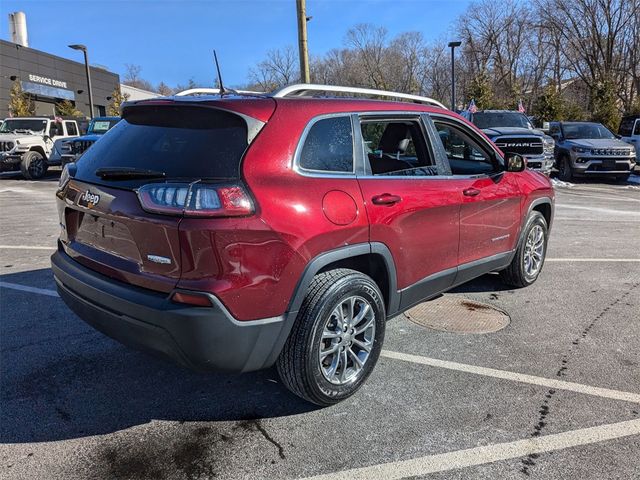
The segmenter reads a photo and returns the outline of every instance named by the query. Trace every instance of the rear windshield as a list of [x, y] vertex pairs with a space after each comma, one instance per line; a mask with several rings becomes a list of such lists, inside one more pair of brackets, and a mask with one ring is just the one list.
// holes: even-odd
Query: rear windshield
[[140, 179], [102, 179], [95, 174], [96, 169], [117, 167], [143, 169], [164, 172], [166, 179], [194, 180], [201, 179], [237, 179], [240, 174], [240, 161], [248, 145], [246, 123], [240, 116], [227, 112], [204, 107], [180, 106], [164, 106], [132, 106], [118, 125], [110, 130], [78, 160], [75, 178], [92, 183], [129, 187], [140, 185]]

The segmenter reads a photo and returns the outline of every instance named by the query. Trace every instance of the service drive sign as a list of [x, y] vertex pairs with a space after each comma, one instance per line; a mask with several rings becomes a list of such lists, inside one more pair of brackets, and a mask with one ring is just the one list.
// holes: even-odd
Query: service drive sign
[[29, 74], [29, 81], [46, 85], [67, 89], [67, 82], [53, 79], [46, 77], [41, 76], [32, 74]]

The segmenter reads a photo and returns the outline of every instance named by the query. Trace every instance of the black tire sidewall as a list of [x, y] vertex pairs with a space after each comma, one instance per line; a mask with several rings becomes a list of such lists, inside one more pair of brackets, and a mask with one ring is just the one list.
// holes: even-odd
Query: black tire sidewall
[[[522, 239], [517, 252], [517, 259], [516, 257], [519, 273], [525, 286], [531, 285], [535, 282], [542, 271], [545, 263], [547, 253], [548, 241], [548, 226], [544, 217], [541, 213], [534, 211], [530, 216], [524, 229]], [[527, 275], [524, 269], [524, 255], [528, 236], [531, 230], [536, 225], [542, 226], [544, 233], [544, 246], [542, 263], [536, 274], [532, 276]]]
[[[381, 294], [375, 283], [365, 275], [353, 274], [340, 280], [328, 290], [318, 303], [313, 310], [314, 323], [308, 341], [305, 362], [305, 369], [308, 383], [314, 392], [314, 396], [323, 399], [323, 403], [336, 403], [352, 395], [369, 376], [376, 364], [383, 344], [385, 328], [385, 309]], [[335, 307], [346, 298], [353, 295], [357, 295], [366, 299], [371, 305], [374, 310], [376, 327], [374, 344], [369, 357], [364, 367], [364, 372], [355, 380], [345, 385], [335, 385], [325, 379], [321, 371], [319, 359], [320, 339], [326, 321]]]
[[[22, 160], [21, 169], [24, 176], [28, 179], [38, 179], [44, 177], [47, 171], [47, 167], [45, 159], [39, 152], [34, 151], [30, 151], [25, 153]], [[35, 162], [42, 162], [42, 173], [38, 175], [33, 175], [30, 171], [30, 166]]]
[[564, 181], [568, 181], [572, 180], [573, 174], [572, 175], [571, 163], [570, 158], [566, 156], [561, 157], [560, 162], [560, 179]]

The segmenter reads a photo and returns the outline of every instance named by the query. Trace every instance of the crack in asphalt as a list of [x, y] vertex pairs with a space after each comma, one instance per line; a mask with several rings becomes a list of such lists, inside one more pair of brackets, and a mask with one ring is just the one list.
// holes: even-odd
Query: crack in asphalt
[[284, 449], [281, 444], [272, 437], [270, 435], [261, 423], [260, 420], [256, 420], [255, 425], [258, 430], [263, 436], [265, 439], [271, 443], [277, 448], [280, 459], [285, 459], [286, 457], [284, 453]]
[[[632, 291], [640, 286], [640, 282], [632, 284], [627, 291], [608, 305], [597, 315], [592, 320], [572, 342], [567, 353], [563, 354], [560, 366], [556, 373], [557, 378], [566, 376], [569, 366], [570, 360], [577, 351], [581, 341], [585, 339], [593, 328], [603, 316], [609, 312], [609, 310], [621, 302], [632, 293]], [[550, 413], [550, 404], [557, 391], [550, 388], [547, 392], [538, 412], [538, 421], [535, 425], [530, 437], [535, 437], [540, 436], [548, 423], [547, 418]], [[529, 455], [521, 460], [522, 466], [520, 470], [524, 475], [528, 476], [532, 475], [530, 469], [536, 465], [536, 461], [541, 455], [533, 453]]]

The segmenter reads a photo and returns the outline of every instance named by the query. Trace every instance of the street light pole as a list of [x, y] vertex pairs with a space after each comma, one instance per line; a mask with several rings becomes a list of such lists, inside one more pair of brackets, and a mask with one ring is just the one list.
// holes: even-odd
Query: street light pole
[[455, 110], [456, 102], [456, 98], [455, 75], [455, 48], [461, 46], [461, 42], [459, 41], [449, 42], [448, 46], [451, 48], [451, 110]]
[[85, 68], [87, 81], [89, 101], [90, 111], [90, 118], [93, 119], [94, 117], [94, 110], [92, 94], [92, 90], [90, 73], [88, 57], [87, 50], [86, 46], [79, 44], [75, 44], [73, 45], [69, 45], [69, 47], [75, 50], [81, 50], [84, 55]]
[[306, 24], [308, 20], [306, 13], [306, 0], [296, 0], [298, 31], [299, 54], [300, 66], [300, 75], [302, 83], [310, 83], [310, 77], [308, 56], [307, 33], [307, 28]]

